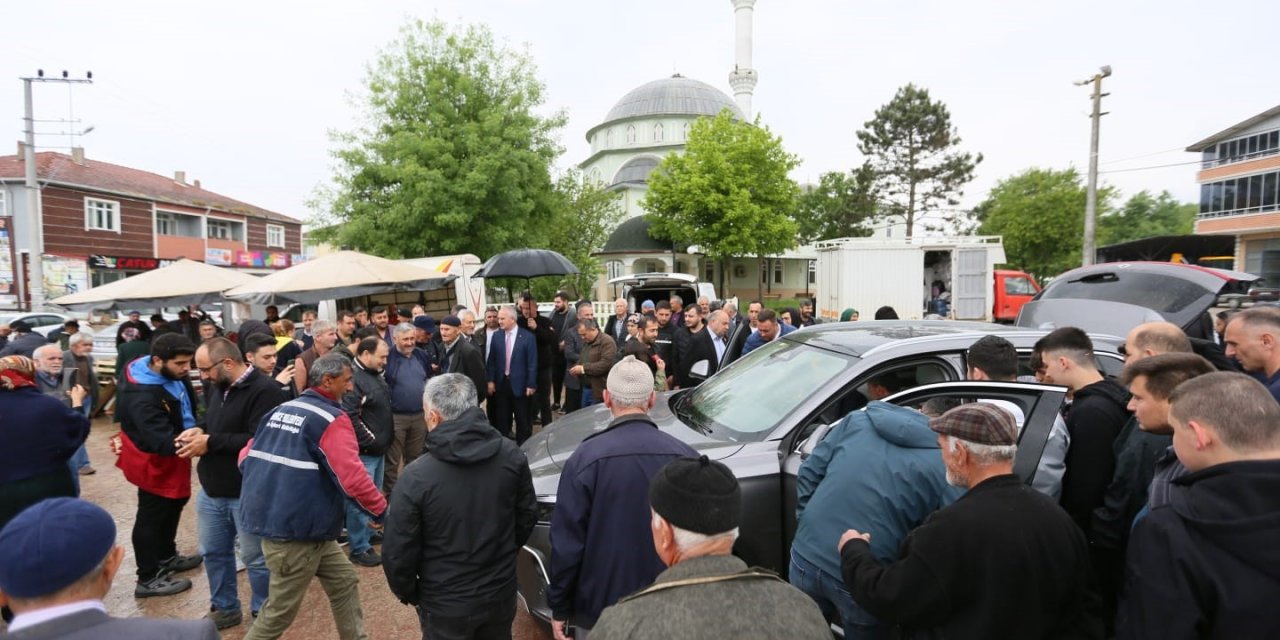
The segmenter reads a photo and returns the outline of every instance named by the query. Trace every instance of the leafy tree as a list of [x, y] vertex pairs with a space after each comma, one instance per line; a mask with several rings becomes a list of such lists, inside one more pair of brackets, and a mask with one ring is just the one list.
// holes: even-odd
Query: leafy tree
[[623, 216], [619, 192], [606, 190], [603, 185], [585, 178], [578, 171], [571, 171], [560, 178], [556, 184], [557, 206], [555, 215], [547, 230], [546, 246], [560, 252], [580, 270], [579, 275], [566, 277], [559, 284], [579, 295], [588, 295], [602, 270], [601, 261], [592, 254], [602, 249], [610, 233]]
[[877, 205], [874, 170], [865, 164], [857, 169], [847, 172], [828, 172], [821, 175], [818, 184], [806, 190], [800, 195], [796, 220], [799, 227], [799, 239], [804, 243], [825, 239], [869, 236], [873, 230], [866, 224], [876, 215]]
[[916, 219], [921, 215], [937, 209], [942, 205], [955, 206], [965, 184], [972, 180], [974, 168], [982, 161], [982, 155], [960, 152], [957, 148], [961, 141], [947, 108], [942, 102], [931, 100], [927, 90], [910, 84], [899, 89], [891, 101], [877, 110], [873, 119], [864, 123], [864, 129], [857, 132], [859, 150], [868, 160], [876, 175], [882, 215], [900, 217], [905, 221], [907, 237], [911, 237]]
[[1181, 203], [1167, 190], [1154, 197], [1150, 192], [1144, 190], [1130, 197], [1119, 210], [1098, 218], [1098, 245], [1102, 246], [1162, 235], [1182, 235], [1192, 233], [1198, 208], [1197, 204]]
[[544, 88], [528, 55], [496, 44], [490, 31], [484, 26], [451, 27], [437, 20], [410, 22], [369, 67], [364, 108], [366, 124], [354, 131], [335, 134], [337, 169], [332, 185], [318, 193], [311, 206], [324, 212], [318, 222], [329, 225], [318, 239], [392, 258], [472, 252], [483, 258], [514, 247], [534, 245], [538, 237], [529, 231], [549, 228], [558, 204], [549, 166], [561, 152], [555, 138], [567, 119], [562, 111], [546, 117], [537, 113], [544, 100]]
[[735, 121], [727, 109], [715, 117], [699, 119], [691, 126], [684, 153], [668, 155], [649, 178], [649, 187], [643, 206], [649, 212], [652, 234], [684, 246], [696, 245], [710, 259], [720, 262], [722, 274], [728, 258], [746, 256], [760, 257], [780, 253], [796, 246], [798, 227], [791, 217], [796, 209], [799, 187], [787, 174], [800, 163], [798, 158], [784, 150], [781, 141], [757, 120], [755, 124]]
[[[1002, 235], [1008, 263], [1044, 278], [1078, 266], [1081, 262], [1084, 208], [1086, 188], [1076, 169], [1054, 170], [1032, 168], [997, 183], [976, 210], [980, 222], [979, 233], [986, 235]], [[1103, 187], [1098, 192], [1098, 209], [1106, 212], [1115, 193], [1112, 189]]]

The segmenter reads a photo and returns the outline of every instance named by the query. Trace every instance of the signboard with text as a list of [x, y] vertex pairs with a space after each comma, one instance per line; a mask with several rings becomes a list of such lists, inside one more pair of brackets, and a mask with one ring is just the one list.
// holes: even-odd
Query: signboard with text
[[88, 268], [103, 270], [122, 270], [145, 271], [153, 270], [170, 264], [174, 261], [147, 257], [128, 257], [97, 255], [89, 255]]

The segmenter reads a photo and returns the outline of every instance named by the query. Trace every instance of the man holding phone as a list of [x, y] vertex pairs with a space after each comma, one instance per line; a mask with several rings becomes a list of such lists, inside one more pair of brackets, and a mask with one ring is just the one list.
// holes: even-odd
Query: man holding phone
[[250, 365], [269, 378], [273, 378], [291, 398], [298, 395], [293, 383], [295, 375], [295, 361], [289, 361], [280, 373], [272, 376], [278, 361], [276, 341], [274, 337], [261, 334], [251, 334], [244, 339], [244, 358], [246, 363]]

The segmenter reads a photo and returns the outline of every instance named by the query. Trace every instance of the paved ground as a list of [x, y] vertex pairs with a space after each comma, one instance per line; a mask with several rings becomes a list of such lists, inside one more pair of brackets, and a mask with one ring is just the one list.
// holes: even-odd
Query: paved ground
[[[139, 616], [195, 619], [201, 617], [208, 611], [208, 583], [202, 568], [183, 575], [194, 582], [193, 590], [171, 597], [137, 599], [133, 597], [135, 567], [130, 538], [136, 503], [136, 489], [125, 481], [120, 471], [114, 467], [114, 458], [108, 446], [108, 438], [118, 430], [107, 418], [95, 419], [87, 448], [98, 474], [82, 477], [82, 497], [106, 508], [114, 516], [118, 529], [118, 542], [125, 550], [125, 561], [105, 602], [111, 615], [126, 617]], [[416, 614], [412, 608], [400, 604], [390, 592], [381, 569], [356, 566], [367, 634], [373, 639], [420, 638], [420, 631]], [[282, 637], [286, 640], [321, 640], [338, 637], [324, 594], [317, 581], [312, 585], [300, 614], [290, 631]], [[188, 504], [182, 519], [177, 541], [180, 553], [196, 553], [197, 541], [194, 502]], [[548, 640], [551, 636], [519, 606], [512, 634], [517, 640]], [[238, 640], [247, 632], [249, 591], [246, 574], [242, 571], [239, 575], [239, 588], [247, 623], [222, 631], [222, 638]], [[193, 491], [199, 485], [193, 474]]]

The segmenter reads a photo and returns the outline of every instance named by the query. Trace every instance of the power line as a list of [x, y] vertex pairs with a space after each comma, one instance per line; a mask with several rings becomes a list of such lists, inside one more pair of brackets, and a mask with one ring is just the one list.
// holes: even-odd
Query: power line
[[1111, 164], [1155, 156], [1175, 152], [1180, 152], [1185, 150], [1180, 147], [1166, 150], [1158, 151], [1130, 157], [1117, 159], [1108, 160], [1099, 164]]
[[1165, 168], [1192, 165], [1200, 165], [1204, 163], [1202, 160], [1184, 162], [1159, 165], [1102, 171], [1099, 173], [1106, 174], [1132, 172]]

